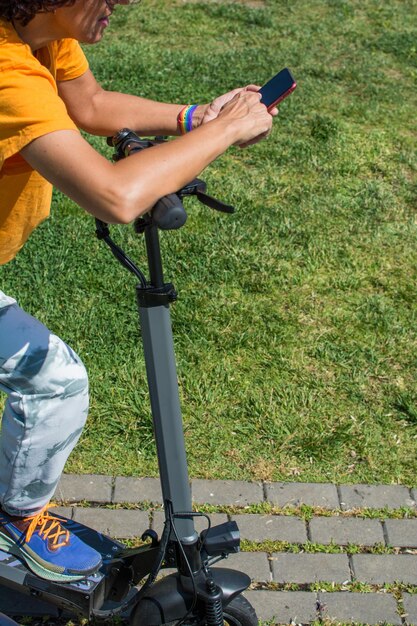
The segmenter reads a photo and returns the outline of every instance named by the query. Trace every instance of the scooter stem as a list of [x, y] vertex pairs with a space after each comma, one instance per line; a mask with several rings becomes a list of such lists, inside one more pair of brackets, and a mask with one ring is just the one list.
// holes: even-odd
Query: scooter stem
[[[190, 488], [181, 411], [169, 304], [177, 297], [172, 286], [163, 282], [158, 230], [156, 226], [149, 224], [145, 230], [146, 245], [151, 284], [146, 290], [138, 284], [137, 295], [148, 383], [158, 457], [161, 484], [164, 503], [167, 511], [167, 503], [171, 502], [173, 514], [192, 511], [191, 492]], [[194, 543], [198, 536], [195, 530], [193, 517], [180, 517], [175, 519], [176, 530], [182, 543], [187, 544]]]

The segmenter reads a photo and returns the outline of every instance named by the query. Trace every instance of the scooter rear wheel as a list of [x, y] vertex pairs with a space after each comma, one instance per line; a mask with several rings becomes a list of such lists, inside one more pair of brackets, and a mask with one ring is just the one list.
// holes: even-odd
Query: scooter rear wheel
[[[224, 626], [258, 626], [258, 619], [255, 610], [248, 600], [241, 595], [239, 595], [230, 602], [224, 610]], [[131, 626], [149, 626], [149, 617], [142, 612], [137, 611], [134, 615], [130, 622]], [[186, 622], [183, 626], [205, 626], [205, 622], [198, 621], [190, 619], [192, 620]], [[152, 626], [176, 626], [178, 621], [157, 625], [152, 622]]]

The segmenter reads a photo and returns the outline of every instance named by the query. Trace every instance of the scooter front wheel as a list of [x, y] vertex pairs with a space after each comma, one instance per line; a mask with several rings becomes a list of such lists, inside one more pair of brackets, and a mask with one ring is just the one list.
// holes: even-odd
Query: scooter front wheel
[[258, 619], [255, 610], [248, 600], [240, 594], [230, 602], [224, 610], [223, 612], [225, 625], [232, 626], [258, 626]]
[[[245, 597], [239, 595], [232, 600], [225, 608], [223, 613], [224, 619], [224, 626], [258, 626], [258, 619], [255, 611], [253, 607]], [[131, 626], [149, 626], [148, 616], [144, 614], [147, 611], [137, 611], [134, 615], [130, 622]], [[183, 626], [205, 626], [206, 622], [202, 622], [190, 617], [190, 621], [185, 622]], [[152, 620], [152, 626], [176, 626], [178, 621], [161, 624], [154, 624]]]

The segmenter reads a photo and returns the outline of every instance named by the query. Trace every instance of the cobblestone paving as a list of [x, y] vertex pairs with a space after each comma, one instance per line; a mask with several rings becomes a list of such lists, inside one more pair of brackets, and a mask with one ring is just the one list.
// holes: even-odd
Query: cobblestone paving
[[[218, 507], [218, 512], [211, 514], [212, 524], [219, 524], [229, 519], [237, 520], [245, 549], [220, 565], [245, 571], [252, 579], [252, 587], [245, 594], [265, 624], [309, 624], [316, 621], [349, 624], [417, 624], [417, 522], [416, 491], [400, 485], [347, 485], [292, 483], [251, 483], [236, 481], [193, 480], [191, 484], [192, 499], [196, 506], [206, 504]], [[54, 497], [61, 513], [119, 539], [129, 539], [140, 536], [145, 528], [150, 527], [160, 533], [163, 523], [162, 501], [159, 480], [151, 478], [133, 478], [86, 475], [82, 476], [64, 475]], [[250, 513], [257, 506], [269, 512], [261, 514]], [[200, 531], [204, 526], [198, 521]], [[117, 504], [118, 509], [108, 507]]]

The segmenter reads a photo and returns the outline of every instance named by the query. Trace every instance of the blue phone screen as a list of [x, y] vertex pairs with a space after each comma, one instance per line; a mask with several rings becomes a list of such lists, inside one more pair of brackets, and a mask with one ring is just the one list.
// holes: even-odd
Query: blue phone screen
[[269, 81], [259, 90], [262, 95], [261, 102], [268, 107], [289, 90], [294, 85], [295, 81], [290, 71], [286, 68], [285, 68]]

